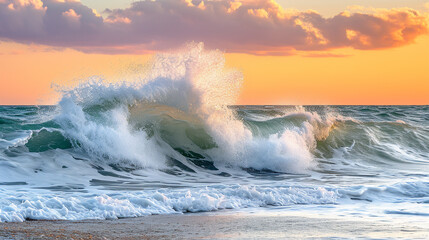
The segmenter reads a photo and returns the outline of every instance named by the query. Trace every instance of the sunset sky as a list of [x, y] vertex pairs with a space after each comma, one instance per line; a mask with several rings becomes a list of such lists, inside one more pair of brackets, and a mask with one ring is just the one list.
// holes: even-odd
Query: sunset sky
[[241, 70], [244, 76], [244, 82], [238, 104], [429, 104], [429, 2], [416, 0], [279, 0], [275, 1], [265, 0], [237, 1], [229, 0], [204, 1], [196, 0], [159, 0], [155, 1], [109, 0], [0, 0], [0, 104], [54, 104], [59, 100], [54, 85], [65, 85], [96, 75], [102, 76], [110, 81], [119, 81], [133, 78], [141, 74], [144, 65], [154, 53], [181, 47], [189, 41], [204, 42], [207, 49], [219, 49], [225, 52], [227, 66]]

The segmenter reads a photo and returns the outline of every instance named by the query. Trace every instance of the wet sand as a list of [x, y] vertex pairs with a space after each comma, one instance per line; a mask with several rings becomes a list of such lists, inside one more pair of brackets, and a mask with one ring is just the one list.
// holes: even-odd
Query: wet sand
[[0, 239], [224, 239], [228, 238], [241, 239], [273, 239], [280, 238], [284, 239], [339, 238], [372, 238], [383, 239], [388, 238], [425, 239], [429, 238], [429, 227], [408, 226], [406, 222], [395, 224], [367, 219], [357, 220], [350, 220], [340, 217], [330, 218], [291, 216], [286, 214], [279, 215], [255, 213], [230, 213], [226, 214], [218, 213], [204, 214], [161, 215], [113, 220], [58, 221], [28, 221], [21, 223], [0, 223]]

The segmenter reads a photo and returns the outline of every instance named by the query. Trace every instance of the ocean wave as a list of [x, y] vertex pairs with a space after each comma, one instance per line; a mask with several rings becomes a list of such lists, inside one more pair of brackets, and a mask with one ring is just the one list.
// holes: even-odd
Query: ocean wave
[[184, 189], [161, 189], [153, 191], [115, 193], [111, 194], [90, 194], [82, 195], [70, 194], [56, 195], [33, 192], [29, 193], [17, 193], [12, 196], [0, 191], [1, 198], [0, 203], [0, 222], [19, 222], [27, 220], [71, 220], [94, 219], [114, 219], [128, 217], [136, 217], [154, 214], [166, 214], [192, 212], [202, 212], [226, 209], [236, 209], [253, 207], [276, 206], [284, 206], [298, 204], [331, 204], [336, 203], [338, 196], [335, 192], [319, 187], [282, 187], [276, 188], [234, 185], [236, 186], [225, 186]]
[[399, 212], [391, 209], [393, 205], [389, 203], [415, 208], [419, 208], [414, 204], [420, 204], [420, 215], [427, 216], [421, 213], [429, 209], [426, 205], [421, 205], [429, 202], [429, 182], [407, 182], [388, 185], [372, 186], [330, 187], [289, 185], [272, 187], [245, 185], [217, 185], [184, 189], [164, 188], [143, 191], [99, 193], [95, 191], [90, 193], [63, 193], [59, 195], [50, 192], [38, 190], [16, 192], [12, 195], [8, 190], [0, 189], [0, 222], [20, 222], [28, 220], [72, 220], [95, 219], [112, 219], [143, 216], [157, 214], [172, 214], [192, 212], [205, 212], [226, 209], [237, 209], [274, 206], [309, 205], [334, 205], [341, 204], [344, 209], [349, 204], [369, 204], [376, 202], [386, 205], [387, 210], [381, 211], [387, 214], [393, 214]]
[[[56, 117], [56, 121], [64, 131], [64, 135], [70, 140], [75, 148], [79, 148], [90, 154], [93, 158], [134, 167], [162, 169], [170, 157], [183, 163], [187, 159], [174, 149], [179, 148], [187, 152], [192, 151], [220, 165], [238, 166], [243, 168], [266, 169], [284, 172], [302, 172], [316, 165], [312, 156], [317, 141], [326, 138], [335, 121], [332, 117], [324, 119], [316, 113], [306, 112], [302, 109], [295, 113], [288, 113], [276, 119], [267, 120], [270, 129], [264, 129], [261, 123], [240, 120], [235, 112], [227, 106], [235, 103], [242, 79], [238, 72], [224, 68], [224, 58], [221, 52], [204, 50], [202, 44], [198, 44], [176, 53], [157, 54], [151, 64], [151, 69], [141, 82], [109, 84], [102, 82], [87, 82], [63, 93], [63, 98], [60, 102], [61, 114]], [[280, 123], [288, 120], [290, 125]]]

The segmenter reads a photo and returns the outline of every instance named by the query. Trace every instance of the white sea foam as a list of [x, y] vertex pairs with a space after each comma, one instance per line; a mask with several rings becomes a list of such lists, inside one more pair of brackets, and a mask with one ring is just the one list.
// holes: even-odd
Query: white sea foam
[[0, 149], [2, 150], [7, 149], [10, 147], [15, 147], [25, 145], [31, 137], [32, 135], [32, 131], [28, 130], [24, 131], [19, 131], [7, 134], [6, 136], [3, 136], [3, 138], [0, 138]]
[[154, 191], [126, 192], [107, 194], [76, 194], [64, 193], [60, 195], [37, 191], [25, 193], [19, 192], [12, 194], [5, 190], [0, 190], [0, 222], [9, 221], [24, 221], [28, 219], [61, 219], [70, 220], [93, 219], [113, 219], [125, 217], [135, 217], [153, 214], [165, 214], [191, 212], [213, 211], [223, 209], [234, 209], [267, 206], [283, 206], [297, 204], [331, 204], [336, 203], [338, 196], [336, 192], [319, 187], [312, 188], [296, 187], [280, 187], [276, 188], [234, 185], [235, 186], [224, 186], [184, 189], [161, 189]]
[[[294, 185], [270, 187], [242, 185], [217, 185], [185, 189], [163, 189], [128, 192], [104, 192], [94, 191], [90, 193], [65, 193], [57, 194], [43, 190], [20, 191], [11, 193], [9, 189], [0, 189], [0, 222], [9, 222], [24, 221], [28, 219], [42, 219], [51, 220], [114, 219], [128, 217], [136, 217], [155, 214], [166, 214], [192, 212], [204, 212], [225, 209], [237, 209], [272, 206], [309, 205], [341, 204], [341, 211], [358, 211], [354, 214], [394, 214], [395, 204], [404, 208], [413, 210], [414, 215], [424, 215], [429, 209], [425, 204], [429, 202], [429, 184], [425, 182], [407, 182], [390, 185], [372, 186], [358, 186], [338, 188]], [[354, 209], [363, 203], [379, 202], [380, 204], [365, 206], [365, 208], [371, 208], [371, 212]]]

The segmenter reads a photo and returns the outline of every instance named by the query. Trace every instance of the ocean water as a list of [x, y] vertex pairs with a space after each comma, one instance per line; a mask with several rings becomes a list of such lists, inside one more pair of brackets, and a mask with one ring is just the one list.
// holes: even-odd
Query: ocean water
[[236, 106], [243, 78], [239, 71], [226, 68], [222, 51], [205, 51], [202, 45], [196, 44], [179, 51], [157, 54], [147, 66], [147, 70], [138, 80], [108, 84], [102, 80], [83, 81], [74, 87], [61, 89], [62, 98], [56, 106], [0, 106], [0, 222], [46, 219], [78, 220], [83, 219], [112, 219], [147, 215], [213, 211], [227, 209], [275, 209], [284, 208], [288, 211], [360, 217], [384, 218], [429, 221], [429, 106]]

